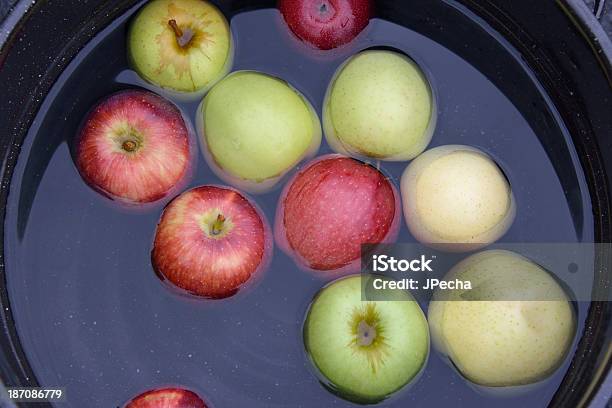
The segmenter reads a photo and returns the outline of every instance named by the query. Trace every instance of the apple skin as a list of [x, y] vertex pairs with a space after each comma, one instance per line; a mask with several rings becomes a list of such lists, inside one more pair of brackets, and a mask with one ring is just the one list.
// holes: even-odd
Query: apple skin
[[324, 385], [343, 398], [360, 403], [376, 403], [383, 400], [406, 385], [416, 381], [426, 364], [429, 353], [429, 332], [427, 322], [421, 308], [408, 291], [395, 292], [394, 300], [362, 302], [362, 275], [350, 275], [330, 283], [317, 294], [308, 311], [303, 329], [305, 346], [310, 359], [322, 378]]
[[550, 376], [563, 362], [574, 338], [576, 329], [575, 313], [564, 290], [548, 272], [530, 260], [514, 252], [503, 250], [488, 250], [471, 255], [452, 268], [444, 279], [451, 280], [456, 279], [472, 281], [472, 290], [436, 290], [429, 306], [428, 317], [434, 346], [469, 381], [483, 387], [489, 387], [489, 391], [502, 390], [508, 395], [517, 394]]
[[[172, 93], [201, 97], [212, 85], [229, 73], [233, 62], [234, 49], [231, 31], [227, 20], [215, 6], [205, 0], [152, 0], [141, 9], [132, 21], [129, 29], [127, 42], [129, 59], [132, 66], [143, 79]], [[172, 20], [176, 23], [177, 32], [173, 26]]]
[[371, 158], [388, 161], [403, 161], [412, 159], [424, 151], [431, 140], [437, 119], [435, 96], [426, 76], [413, 60], [400, 53], [384, 50], [367, 50], [352, 56], [339, 67], [329, 85], [326, 94], [323, 107], [323, 124], [325, 136], [332, 149], [338, 153], [354, 156], [360, 158]]
[[318, 273], [324, 272], [338, 274], [358, 271], [360, 267], [361, 244], [392, 243], [398, 236], [401, 211], [398, 192], [386, 176], [370, 165], [342, 155], [331, 154], [320, 157], [312, 161], [299, 171], [285, 187], [281, 195], [275, 218], [275, 237], [277, 244], [284, 252], [293, 257], [301, 268]]
[[165, 389], [160, 389], [148, 391], [139, 395], [126, 404], [124, 408], [208, 408], [205, 402], [194, 392], [180, 388], [163, 388]]
[[403, 174], [400, 182], [405, 219], [411, 233], [419, 242], [441, 250], [452, 252], [464, 252], [481, 248], [494, 242], [504, 235], [513, 223], [516, 212], [515, 199], [508, 181], [496, 163], [485, 153], [471, 146], [455, 145], [444, 145], [429, 150], [412, 161]]
[[173, 200], [164, 210], [156, 231], [152, 253], [152, 263], [158, 275], [189, 294], [201, 297], [216, 299], [229, 297], [258, 279], [268, 265], [272, 251], [272, 239], [270, 229], [263, 215], [256, 205], [236, 190], [222, 186], [200, 186], [183, 193]]
[[97, 104], [87, 115], [77, 134], [74, 151], [75, 164], [84, 181], [97, 191], [114, 200], [132, 206], [155, 202], [171, 195], [183, 186], [191, 174], [195, 158], [191, 126], [174, 104], [153, 93], [141, 90], [125, 90], [110, 95]]
[[353, 40], [368, 24], [373, 12], [373, 2], [369, 0], [279, 0], [278, 7], [290, 30], [302, 41], [317, 49], [326, 50], [332, 49], [345, 44]]
[[266, 74], [253, 71], [237, 71], [226, 77], [209, 92], [202, 102], [198, 111], [196, 123], [204, 157], [215, 174], [227, 183], [247, 192], [260, 193], [269, 191], [298, 163], [315, 155], [320, 146], [322, 135], [319, 119], [313, 107], [307, 99], [283, 80]]

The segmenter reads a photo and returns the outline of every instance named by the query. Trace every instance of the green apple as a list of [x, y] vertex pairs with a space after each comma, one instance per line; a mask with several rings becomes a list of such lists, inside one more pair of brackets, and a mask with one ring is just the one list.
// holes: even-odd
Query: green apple
[[304, 327], [304, 341], [309, 357], [332, 391], [344, 398], [358, 403], [374, 403], [382, 400], [414, 380], [425, 366], [429, 352], [429, 336], [427, 322], [421, 308], [407, 291], [396, 291], [394, 300], [382, 301], [362, 301], [362, 275], [352, 275], [332, 282], [318, 293], [308, 311]]
[[466, 258], [450, 270], [445, 279], [471, 280], [472, 290], [436, 290], [430, 303], [428, 315], [432, 338], [435, 348], [452, 362], [459, 372], [473, 383], [487, 387], [502, 387], [525, 386], [544, 380], [558, 368], [566, 356], [574, 337], [576, 324], [573, 308], [566, 293], [553, 277], [539, 265], [516, 253], [503, 250], [492, 250], [481, 252]]
[[256, 193], [266, 191], [273, 187], [282, 177], [302, 160], [314, 156], [318, 150], [321, 142], [321, 126], [317, 115], [309, 101], [299, 92], [281, 79], [265, 74], [253, 71], [237, 71], [226, 77], [211, 89], [202, 102], [196, 122], [205, 157], [209, 165], [218, 176], [228, 183], [245, 190]]
[[133, 67], [143, 79], [164, 89], [181, 93], [193, 93], [200, 96], [215, 83], [229, 72], [233, 61], [232, 35], [227, 21], [222, 13], [213, 5], [203, 0], [151, 0], [140, 10], [130, 25], [127, 42], [129, 58]]
[[515, 199], [508, 181], [499, 167], [487, 154], [473, 147], [460, 145], [445, 145], [428, 150], [411, 162], [404, 172], [401, 179], [401, 191], [405, 220], [413, 236], [419, 241], [443, 250], [456, 251], [468, 251], [483, 247], [497, 240], [506, 232], [513, 222], [516, 211]]
[[359, 53], [349, 59], [338, 69], [327, 90], [323, 111], [323, 120], [325, 135], [330, 146], [339, 153], [373, 158], [391, 161], [402, 161], [411, 159], [423, 152], [431, 140], [436, 120], [436, 108], [432, 90], [427, 79], [416, 63], [406, 56], [392, 51], [372, 50]]

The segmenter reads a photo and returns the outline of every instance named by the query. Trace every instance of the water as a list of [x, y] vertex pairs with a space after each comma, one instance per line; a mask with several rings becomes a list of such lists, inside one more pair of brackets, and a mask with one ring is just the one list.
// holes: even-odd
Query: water
[[[303, 350], [301, 327], [306, 307], [325, 281], [300, 271], [278, 249], [264, 280], [249, 293], [222, 301], [198, 301], [177, 296], [160, 283], [150, 264], [150, 249], [161, 204], [143, 212], [123, 211], [84, 185], [71, 159], [69, 144], [85, 112], [100, 98], [139, 80], [127, 68], [124, 38], [127, 15], [99, 34], [76, 58], [49, 94], [24, 144], [11, 188], [5, 239], [9, 294], [20, 340], [41, 385], [66, 387], [70, 407], [116, 407], [148, 388], [181, 384], [201, 394], [215, 407], [347, 407], [353, 405], [333, 396], [315, 380]], [[503, 240], [507, 242], [591, 242], [593, 235], [590, 204], [583, 176], [565, 130], [519, 58], [500, 39], [488, 34], [476, 18], [449, 4], [436, 1], [422, 1], [417, 12], [385, 16], [403, 22], [409, 29], [383, 19], [375, 19], [352, 46], [313, 58], [285, 32], [278, 12], [270, 9], [254, 10], [234, 15], [231, 20], [236, 42], [235, 69], [258, 69], [282, 77], [305, 94], [319, 112], [327, 84], [339, 64], [359, 49], [384, 45], [395, 47], [414, 57], [432, 77], [438, 98], [439, 122], [430, 147], [451, 143], [472, 144], [495, 156], [511, 181], [518, 204], [517, 219]], [[557, 389], [568, 361], [539, 390], [520, 397], [501, 399], [480, 395], [432, 352], [420, 382], [381, 405], [390, 407], [455, 405], [545, 406]], [[192, 185], [220, 183], [200, 156]], [[255, 198], [271, 221], [278, 198], [278, 190]], [[406, 163], [382, 163], [396, 184]], [[578, 304], [578, 329], [581, 333], [589, 304]], [[450, 28], [480, 33], [476, 44]], [[398, 242], [414, 242], [404, 224]], [[198, 102], [180, 106], [192, 119]], [[432, 26], [429, 16], [440, 16]], [[444, 23], [453, 20], [462, 26]], [[320, 153], [330, 150], [324, 144]]]

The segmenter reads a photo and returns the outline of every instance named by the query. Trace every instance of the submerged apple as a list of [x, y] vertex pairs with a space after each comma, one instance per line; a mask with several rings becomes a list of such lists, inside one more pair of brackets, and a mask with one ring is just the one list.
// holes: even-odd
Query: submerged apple
[[298, 264], [308, 269], [319, 271], [353, 272], [359, 270], [361, 245], [391, 242], [397, 237], [401, 213], [397, 191], [391, 182], [377, 169], [367, 164], [354, 159], [338, 155], [327, 155], [311, 162], [288, 183], [281, 196], [276, 215], [275, 226], [275, 235], [278, 245], [287, 253], [294, 256]]
[[175, 198], [164, 210], [156, 231], [152, 253], [152, 261], [155, 269], [162, 278], [167, 279], [173, 284], [196, 296], [212, 298], [224, 298], [234, 294], [259, 275], [267, 265], [272, 248], [272, 244], [268, 225], [255, 205], [237, 191], [227, 187], [209, 186], [201, 186], [188, 191]]
[[429, 306], [429, 321], [433, 342], [438, 351], [449, 358], [455, 367], [471, 382], [488, 387], [505, 387], [526, 385], [540, 381], [551, 375], [560, 365], [566, 356], [575, 334], [576, 323], [573, 309], [564, 290], [548, 272], [533, 262], [513, 252], [502, 250], [491, 250], [478, 253], [467, 258], [452, 268], [444, 279], [449, 280], [471, 281], [472, 290], [436, 290]]
[[181, 186], [189, 172], [192, 155], [190, 128], [178, 108], [168, 101], [159, 96], [147, 91], [137, 90], [129, 90], [116, 93], [103, 100], [89, 112], [77, 136], [75, 148], [75, 161], [80, 174], [87, 183], [110, 198], [129, 204], [140, 204], [156, 201], [169, 195]]
[[425, 366], [429, 352], [429, 336], [427, 322], [419, 305], [407, 291], [397, 292], [392, 300], [380, 301], [362, 301], [362, 275], [353, 275], [335, 281], [320, 291], [315, 298], [308, 312], [304, 326], [305, 347], [314, 365], [328, 383], [329, 388], [343, 398], [360, 403], [375, 403], [382, 400], [414, 380]]
[[400, 53], [382, 50], [369, 50], [357, 54], [344, 63], [337, 71], [328, 87], [323, 108], [323, 124], [326, 138], [331, 147], [338, 153], [375, 158], [380, 160], [401, 161], [412, 159], [424, 151], [431, 140], [436, 120], [436, 106], [431, 87], [427, 79], [415, 62]]
[[372, 13], [373, 7], [371, 0], [279, 0], [278, 7], [291, 31], [303, 41], [319, 49], [328, 50], [349, 42], [359, 34], [368, 24]]
[[410, 230], [417, 240], [440, 249], [452, 251], [468, 251], [483, 247], [497, 240], [506, 232], [513, 222], [516, 210], [515, 199], [508, 181], [499, 167], [487, 154], [473, 147], [460, 145], [445, 145], [429, 150], [414, 160], [405, 170], [401, 180], [401, 188], [405, 219]]
[[194, 392], [180, 388], [163, 388], [165, 389], [151, 390], [139, 395], [126, 404], [125, 408], [207, 408], [207, 406], [203, 400]]
[[199, 95], [228, 73], [233, 61], [233, 49], [231, 32], [227, 21], [223, 15], [215, 6], [204, 0], [152, 0], [141, 9], [131, 23], [128, 36], [128, 50], [131, 63], [140, 76], [149, 82], [166, 89], [184, 93], [195, 93]]
[[228, 183], [245, 190], [253, 192], [264, 192], [273, 187], [279, 179], [303, 159], [313, 156], [319, 148], [321, 140], [321, 129], [319, 119], [310, 103], [296, 90], [280, 79], [265, 74], [252, 71], [238, 71], [225, 78], [214, 87], [203, 100], [198, 115], [197, 124], [205, 157], [209, 165], [218, 176]]

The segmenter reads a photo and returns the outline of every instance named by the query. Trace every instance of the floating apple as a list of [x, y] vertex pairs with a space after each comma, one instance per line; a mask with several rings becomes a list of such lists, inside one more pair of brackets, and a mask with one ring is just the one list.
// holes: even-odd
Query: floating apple
[[431, 139], [436, 121], [436, 108], [432, 90], [425, 76], [415, 62], [400, 53], [382, 50], [369, 50], [357, 54], [344, 63], [337, 71], [328, 87], [323, 108], [323, 123], [325, 135], [330, 146], [338, 153], [375, 158], [380, 160], [401, 161], [412, 159], [424, 151]]
[[473, 147], [458, 145], [445, 145], [429, 150], [414, 160], [406, 169], [401, 180], [401, 188], [405, 219], [412, 234], [419, 241], [448, 251], [469, 251], [485, 246], [499, 239], [510, 228], [515, 216], [515, 200], [508, 181], [498, 166], [487, 154]]
[[215, 6], [204, 0], [151, 0], [140, 10], [130, 25], [127, 43], [131, 63], [140, 76], [149, 82], [162, 88], [182, 93], [194, 93], [199, 96], [230, 71], [233, 60], [233, 49], [231, 32], [227, 21], [223, 15]]
[[362, 300], [362, 279], [367, 275], [353, 275], [332, 282], [318, 293], [309, 309], [304, 326], [305, 347], [315, 367], [327, 381], [329, 388], [343, 398], [360, 403], [374, 403], [382, 400], [414, 380], [425, 365], [429, 352], [429, 336], [427, 322], [419, 305], [407, 291], [397, 292], [392, 300], [370, 302]]
[[207, 406], [203, 400], [194, 392], [180, 388], [166, 388], [156, 390], [148, 391], [136, 397], [126, 404], [125, 408], [207, 408]]
[[471, 281], [472, 290], [436, 290], [429, 306], [429, 320], [432, 337], [436, 349], [450, 360], [457, 369], [471, 382], [488, 387], [504, 387], [525, 385], [541, 381], [553, 373], [563, 361], [574, 338], [576, 326], [574, 312], [567, 295], [554, 278], [537, 264], [513, 252], [502, 250], [491, 250], [478, 253], [467, 258], [453, 268], [444, 279], [451, 280], [457, 279]]
[[75, 146], [75, 159], [77, 167], [83, 179], [96, 190], [115, 200], [130, 204], [141, 204], [156, 201], [169, 195], [180, 187], [189, 173], [192, 154], [190, 128], [178, 108], [168, 101], [159, 96], [147, 91], [137, 90], [126, 90], [113, 94], [102, 101], [89, 112], [78, 133]]
[[272, 188], [279, 179], [303, 159], [313, 156], [319, 148], [321, 140], [321, 129], [319, 119], [310, 103], [296, 90], [280, 79], [265, 74], [252, 71], [238, 71], [225, 78], [210, 91], [201, 104], [197, 123], [205, 157], [209, 165], [218, 176], [228, 183], [245, 190], [253, 192], [263, 192]]
[[298, 264], [304, 268], [319, 271], [353, 272], [359, 270], [361, 245], [395, 241], [398, 233], [401, 214], [398, 195], [394, 186], [379, 170], [358, 160], [338, 155], [326, 155], [310, 163], [289, 182], [282, 193], [276, 214], [275, 235], [278, 245], [287, 253], [293, 256]]
[[267, 265], [272, 248], [269, 228], [256, 206], [236, 190], [227, 187], [209, 186], [201, 186], [188, 191], [175, 198], [164, 210], [156, 231], [152, 253], [153, 266], [160, 276], [193, 295], [210, 298], [224, 298], [234, 294], [259, 275]]
[[371, 0], [279, 0], [278, 6], [287, 24], [293, 33], [303, 41], [318, 49], [326, 50], [334, 48], [349, 42], [359, 34], [368, 24], [372, 13], [373, 7]]

